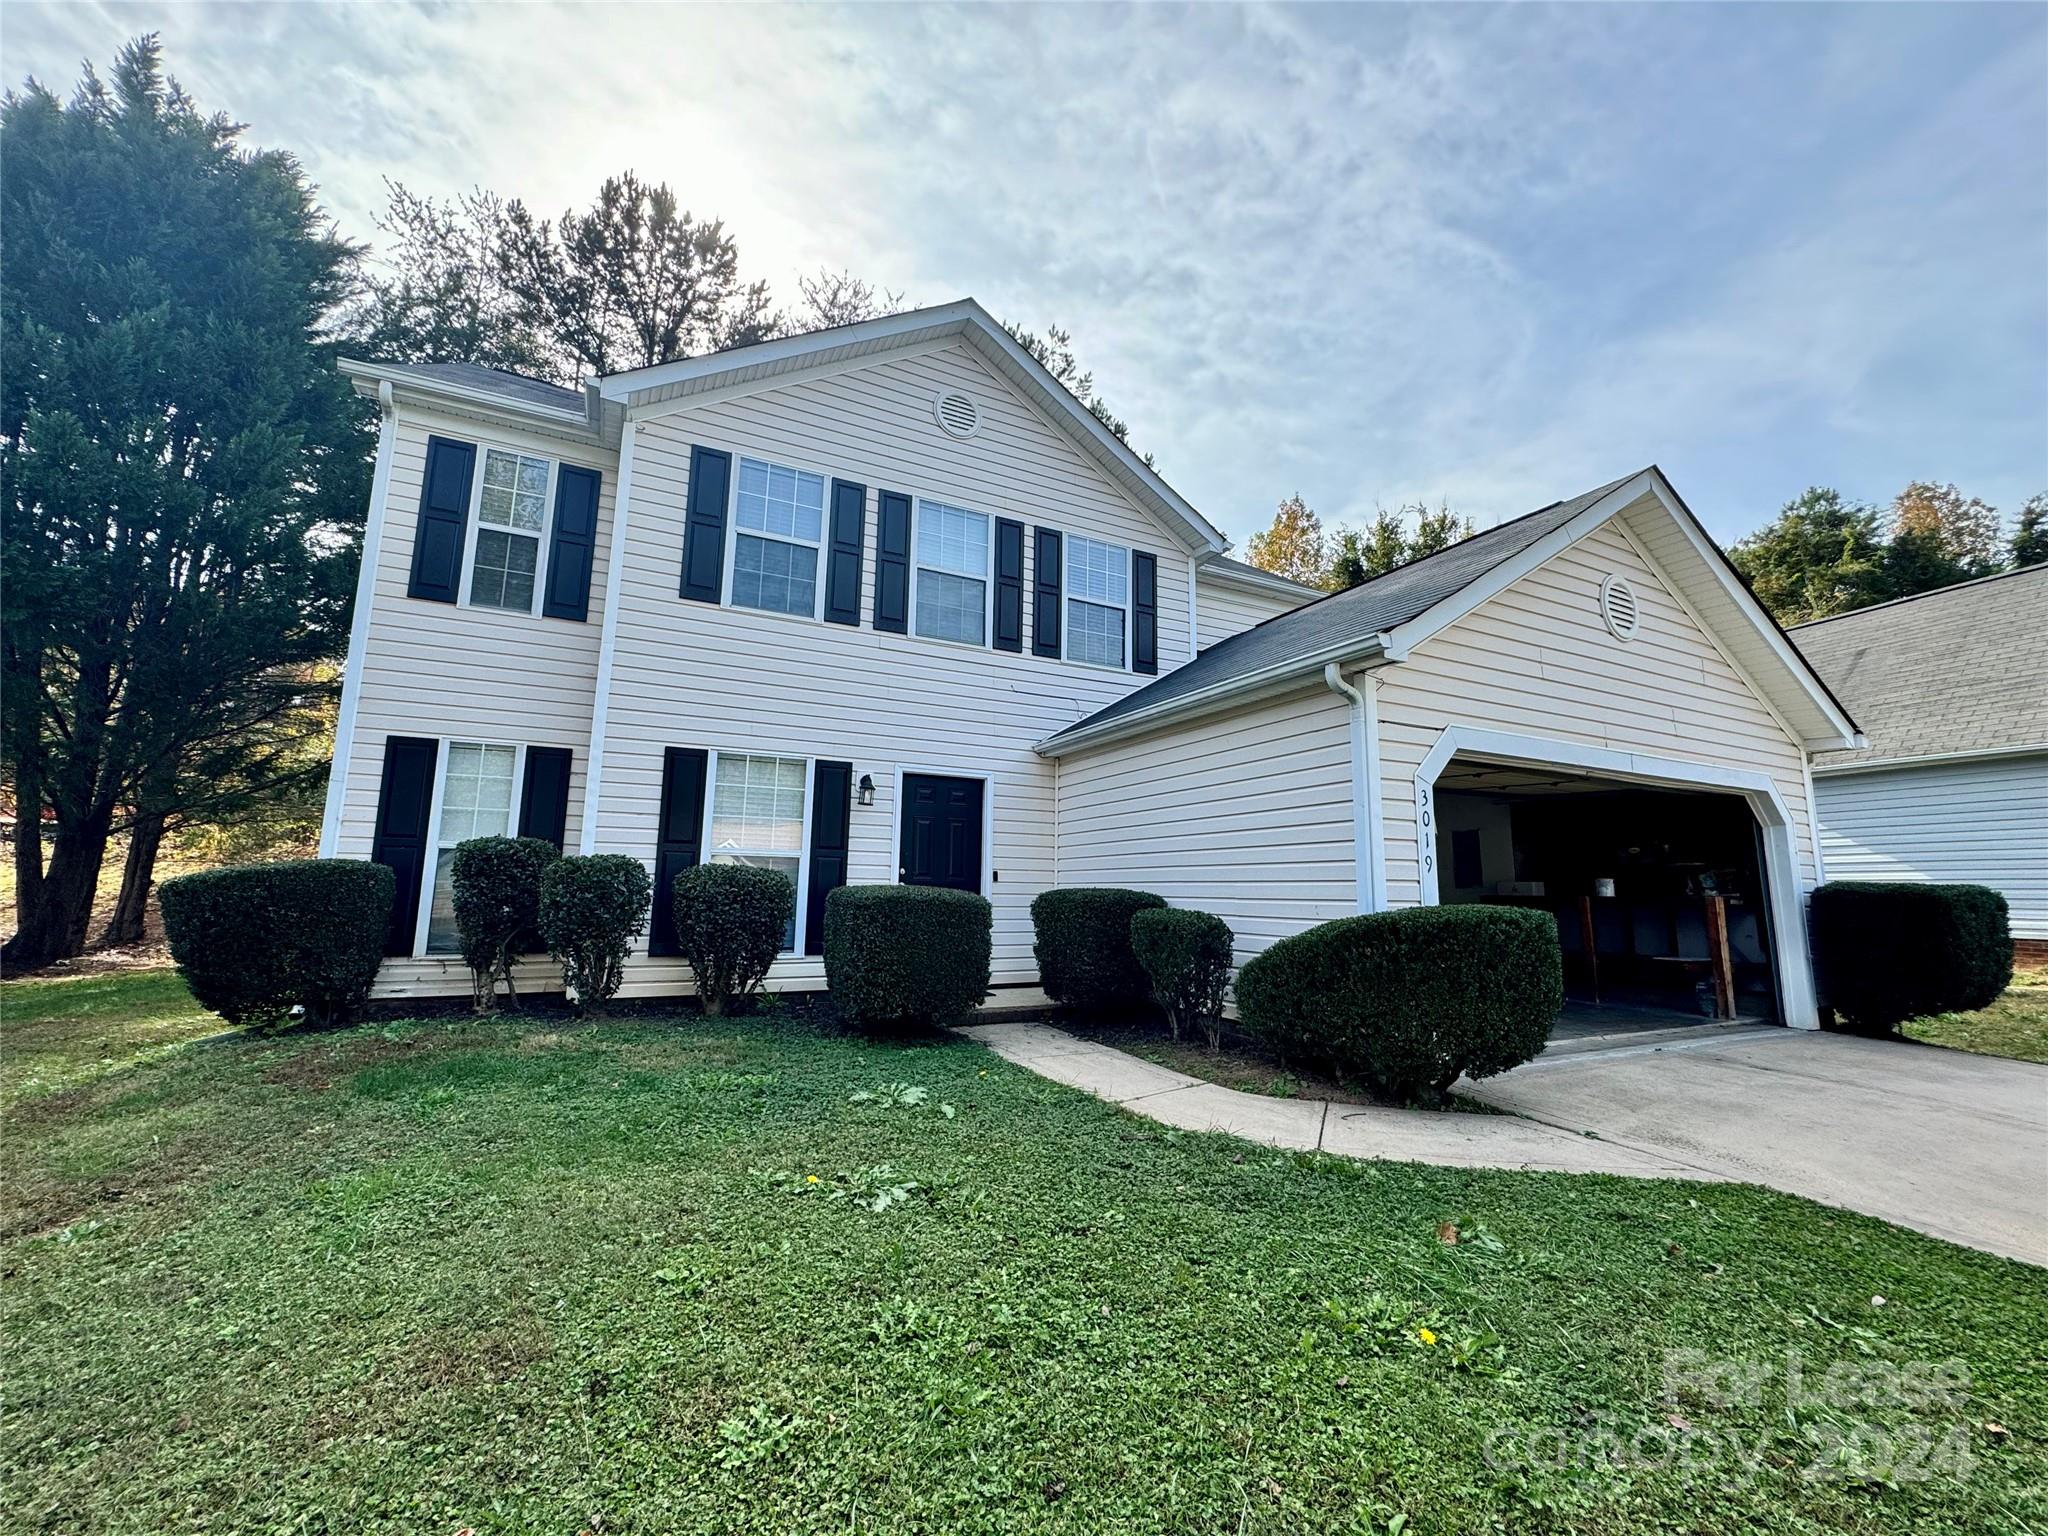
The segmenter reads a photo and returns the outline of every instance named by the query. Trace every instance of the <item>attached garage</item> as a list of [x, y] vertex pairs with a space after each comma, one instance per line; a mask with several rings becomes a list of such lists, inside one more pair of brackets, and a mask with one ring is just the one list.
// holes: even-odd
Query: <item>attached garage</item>
[[1238, 934], [1240, 962], [1285, 934], [1353, 912], [1458, 899], [1539, 902], [1558, 912], [1580, 992], [1604, 982], [1651, 1005], [1698, 1009], [1700, 980], [1726, 989], [1715, 1010], [1815, 1028], [1818, 1018], [1805, 935], [1804, 899], [1819, 876], [1808, 774], [1809, 752], [1855, 745], [1856, 726], [1742, 584], [1661, 474], [1654, 468], [1503, 525], [1357, 588], [1316, 600], [1215, 645], [1187, 665], [1040, 743], [1059, 764], [1056, 865], [1060, 884], [1132, 884], [1222, 916]]

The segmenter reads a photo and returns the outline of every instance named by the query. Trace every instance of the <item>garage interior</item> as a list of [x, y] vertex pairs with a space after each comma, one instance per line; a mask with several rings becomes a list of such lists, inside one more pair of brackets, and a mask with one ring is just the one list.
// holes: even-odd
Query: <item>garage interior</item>
[[1517, 905], [1550, 911], [1558, 922], [1567, 998], [1558, 1033], [1601, 1033], [1713, 1022], [1761, 1023], [1778, 1021], [1758, 823], [1741, 796], [1647, 787], [1546, 766], [1495, 764], [1458, 758], [1447, 764], [1436, 783], [1439, 902]]

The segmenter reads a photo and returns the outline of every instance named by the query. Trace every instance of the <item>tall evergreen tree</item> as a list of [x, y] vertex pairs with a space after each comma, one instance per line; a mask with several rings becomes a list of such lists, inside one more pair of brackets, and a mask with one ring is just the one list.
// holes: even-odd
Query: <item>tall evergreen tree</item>
[[2048, 491], [2032, 496], [2021, 510], [2009, 548], [2011, 563], [2018, 568], [2048, 561]]
[[279, 152], [242, 150], [236, 124], [203, 113], [162, 72], [155, 38], [122, 49], [108, 84], [89, 71], [68, 105], [33, 81], [0, 103], [0, 221], [8, 234], [0, 280], [0, 492], [7, 518], [0, 568], [4, 581], [5, 766], [16, 798], [19, 929], [0, 957], [18, 969], [78, 953], [110, 837], [124, 813], [170, 813], [202, 755], [226, 775], [252, 698], [278, 673], [339, 651], [367, 479], [369, 421], [335, 371], [321, 323], [346, 290], [354, 252], [329, 229], [295, 160]]
[[[1042, 336], [1012, 322], [1005, 321], [1004, 329], [1105, 427], [1121, 441], [1129, 443], [1129, 425], [1113, 412], [1095, 387], [1093, 372], [1083, 369], [1074, 350], [1070, 333], [1055, 325], [1050, 325]], [[1141, 455], [1146, 466], [1156, 469], [1155, 457], [1148, 452]]]
[[1760, 602], [1786, 625], [1826, 617], [1878, 601], [1889, 595], [1885, 542], [1875, 510], [1846, 502], [1835, 489], [1815, 486], [1785, 505], [1770, 524], [1737, 542], [1728, 552], [1731, 560], [1746, 579]]

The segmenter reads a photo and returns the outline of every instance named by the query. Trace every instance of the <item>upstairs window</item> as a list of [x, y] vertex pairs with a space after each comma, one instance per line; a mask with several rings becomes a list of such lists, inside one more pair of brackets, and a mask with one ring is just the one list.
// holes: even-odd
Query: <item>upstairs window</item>
[[1067, 540], [1066, 653], [1072, 660], [1121, 669], [1126, 668], [1131, 556], [1128, 548], [1071, 534]]
[[988, 516], [930, 501], [920, 501], [916, 513], [914, 601], [914, 631], [919, 636], [981, 645], [987, 642], [991, 544], [991, 525]]
[[[714, 755], [709, 842], [711, 863], [747, 865], [775, 869], [787, 874], [797, 891], [794, 913], [804, 912], [803, 862], [806, 785], [808, 774], [806, 760], [719, 752]], [[797, 946], [795, 914], [783, 932], [781, 947], [787, 953]]]
[[449, 742], [445, 750], [434, 835], [435, 855], [427, 919], [425, 953], [450, 954], [461, 952], [460, 936], [452, 904], [452, 866], [455, 847], [470, 838], [512, 835], [519, 748], [507, 745]]
[[825, 502], [825, 482], [821, 476], [744, 457], [739, 460], [730, 589], [734, 606], [812, 617], [817, 617], [818, 574]]
[[469, 604], [531, 614], [539, 581], [542, 539], [554, 466], [548, 459], [487, 447], [478, 493], [477, 524], [467, 597]]

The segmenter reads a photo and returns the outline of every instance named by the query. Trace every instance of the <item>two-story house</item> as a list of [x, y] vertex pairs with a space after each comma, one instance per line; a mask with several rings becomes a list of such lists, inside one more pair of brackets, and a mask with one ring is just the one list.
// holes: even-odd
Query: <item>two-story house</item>
[[[996, 1001], [1037, 997], [1029, 902], [1054, 884], [1138, 884], [1230, 920], [1245, 955], [1312, 922], [1394, 903], [1456, 899], [1555, 899], [1584, 873], [1556, 862], [1566, 823], [1599, 825], [1618, 852], [1717, 800], [1713, 833], [1684, 838], [1623, 911], [1596, 911], [1580, 939], [1590, 956], [1623, 927], [1643, 978], [1685, 977], [1696, 927], [1677, 865], [1705, 867], [1732, 900], [1763, 1004], [1791, 1023], [1812, 1021], [1801, 896], [1815, 877], [1805, 752], [1853, 740], [1853, 728], [1653, 469], [1519, 520], [1351, 592], [1324, 597], [1226, 558], [1221, 533], [1079, 404], [971, 300], [555, 388], [472, 365], [342, 365], [384, 417], [321, 852], [387, 862], [401, 880], [380, 995], [459, 994], [466, 985], [449, 908], [448, 859], [465, 837], [514, 832], [643, 859], [656, 877], [656, 911], [628, 970], [627, 996], [688, 991], [663, 910], [668, 879], [699, 859], [769, 864], [796, 880], [798, 906], [772, 988], [822, 987], [822, 905], [835, 884], [906, 880], [980, 891], [993, 902]], [[1439, 792], [1461, 825], [1439, 841]]]

